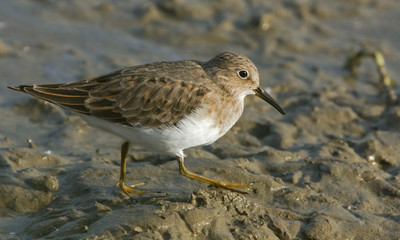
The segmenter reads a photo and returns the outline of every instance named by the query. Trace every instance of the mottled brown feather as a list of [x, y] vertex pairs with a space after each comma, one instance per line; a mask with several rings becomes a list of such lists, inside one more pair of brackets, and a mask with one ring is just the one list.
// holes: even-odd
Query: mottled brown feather
[[[66, 84], [52, 84], [14, 87], [10, 89], [27, 93], [31, 95], [67, 108], [74, 111], [112, 122], [130, 126], [150, 128], [161, 128], [176, 124], [187, 115], [191, 114], [201, 104], [209, 90], [206, 84], [211, 82], [198, 61], [182, 61], [180, 62], [162, 62], [127, 68], [95, 78]], [[188, 70], [193, 74], [187, 75]], [[201, 77], [203, 81], [199, 81]]]
[[44, 90], [49, 87], [46, 86], [42, 89], [40, 85], [35, 85], [31, 87], [25, 87], [24, 90], [27, 93], [39, 98], [58, 104], [63, 105], [61, 104], [74, 105], [82, 105], [86, 99], [88, 97], [86, 96], [66, 95], [55, 94], [55, 93]]

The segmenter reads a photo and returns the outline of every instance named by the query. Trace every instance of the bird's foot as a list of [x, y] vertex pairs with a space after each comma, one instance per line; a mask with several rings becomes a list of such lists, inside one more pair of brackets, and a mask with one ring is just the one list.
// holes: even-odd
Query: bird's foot
[[146, 191], [133, 189], [136, 187], [144, 185], [144, 183], [140, 183], [127, 186], [124, 179], [120, 179], [116, 186], [119, 186], [122, 192], [126, 194], [127, 196], [131, 197], [131, 194], [142, 194], [146, 193]]

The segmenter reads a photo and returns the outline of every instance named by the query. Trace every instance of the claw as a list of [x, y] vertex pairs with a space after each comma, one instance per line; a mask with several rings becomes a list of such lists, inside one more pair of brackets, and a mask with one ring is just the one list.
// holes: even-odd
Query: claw
[[144, 183], [140, 183], [132, 185], [127, 186], [124, 180], [120, 180], [116, 185], [117, 186], [119, 186], [122, 192], [126, 194], [127, 196], [131, 197], [130, 193], [137, 194], [143, 194], [147, 192], [145, 191], [133, 189], [135, 188], [133, 187], [140, 186], [144, 185]]
[[194, 179], [205, 182], [211, 185], [212, 186], [219, 188], [223, 188], [231, 191], [243, 194], [248, 194], [247, 192], [235, 189], [235, 187], [249, 187], [253, 184], [246, 184], [232, 183], [219, 181], [202, 176], [192, 172], [187, 169], [184, 165], [184, 161], [183, 157], [179, 157], [178, 159], [179, 167], [180, 174], [186, 177]]

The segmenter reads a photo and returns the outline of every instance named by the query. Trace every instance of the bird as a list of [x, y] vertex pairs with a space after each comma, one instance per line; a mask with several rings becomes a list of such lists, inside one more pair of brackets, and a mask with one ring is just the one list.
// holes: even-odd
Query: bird
[[213, 186], [240, 193], [247, 193], [236, 188], [249, 187], [251, 184], [234, 183], [216, 180], [197, 174], [187, 169], [184, 164], [184, 149], [211, 144], [224, 135], [238, 120], [242, 114], [244, 107], [244, 98], [249, 95], [255, 95], [270, 104], [284, 116], [285, 112], [277, 102], [260, 86], [259, 73], [257, 68], [251, 60], [245, 56], [234, 52], [223, 52], [207, 61], [188, 60], [156, 62], [124, 68], [101, 76], [70, 83], [37, 84], [8, 87], [13, 90], [24, 93], [65, 108], [77, 113], [91, 125], [114, 134], [124, 139], [121, 149], [120, 178], [116, 185], [120, 187], [121, 191], [130, 197], [134, 194], [142, 194], [148, 192], [136, 188], [142, 184], [126, 185], [126, 158], [131, 145], [138, 146], [152, 152], [173, 155], [178, 160], [179, 172], [183, 176], [201, 181]]

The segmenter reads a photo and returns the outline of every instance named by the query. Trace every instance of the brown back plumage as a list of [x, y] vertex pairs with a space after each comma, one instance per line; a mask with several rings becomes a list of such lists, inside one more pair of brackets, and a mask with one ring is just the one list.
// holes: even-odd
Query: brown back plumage
[[[175, 125], [186, 115], [190, 114], [199, 106], [210, 91], [205, 84], [211, 82], [199, 63], [195, 61], [182, 61], [178, 62], [163, 62], [144, 65], [127, 68], [99, 77], [67, 84], [22, 85], [8, 88], [25, 93], [80, 113], [100, 118], [108, 121], [130, 126], [139, 126], [147, 128], [158, 128], [169, 125]], [[187, 75], [188, 68], [193, 74]], [[205, 81], [197, 81], [200, 77]]]

